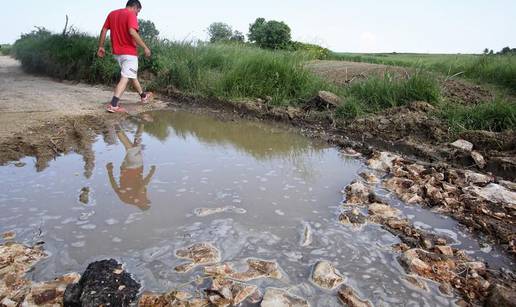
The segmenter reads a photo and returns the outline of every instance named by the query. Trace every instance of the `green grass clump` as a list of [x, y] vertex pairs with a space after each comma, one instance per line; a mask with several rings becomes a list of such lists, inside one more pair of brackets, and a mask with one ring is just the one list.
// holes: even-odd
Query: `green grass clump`
[[447, 121], [454, 131], [458, 132], [466, 130], [485, 130], [498, 132], [506, 130], [516, 130], [516, 103], [502, 99], [495, 99], [494, 101], [481, 103], [476, 105], [468, 105], [446, 104], [442, 106], [439, 115]]
[[[419, 72], [405, 79], [396, 78], [387, 73], [384, 77], [372, 77], [364, 81], [353, 84], [348, 89], [348, 96], [352, 98], [353, 109], [359, 108], [364, 112], [376, 112], [388, 108], [404, 105], [413, 101], [425, 101], [431, 103], [435, 103], [439, 101], [440, 97], [440, 90], [439, 85], [435, 78], [426, 73]], [[360, 112], [353, 112], [359, 114]]]
[[508, 89], [516, 94], [516, 54], [498, 55], [499, 54], [488, 55], [458, 54], [409, 54], [403, 53], [369, 54], [333, 53], [329, 58], [341, 60], [410, 67], [420, 68], [439, 72], [447, 76], [451, 76], [455, 75], [478, 82], [494, 84]]

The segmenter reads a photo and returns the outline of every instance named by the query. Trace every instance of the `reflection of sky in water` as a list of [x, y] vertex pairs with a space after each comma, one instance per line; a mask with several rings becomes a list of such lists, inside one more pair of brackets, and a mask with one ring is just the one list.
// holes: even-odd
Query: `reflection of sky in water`
[[[93, 165], [92, 176], [85, 179], [82, 156], [72, 154], [57, 158], [45, 171], [35, 173], [31, 157], [23, 160], [29, 164], [22, 168], [10, 166], [0, 168], [0, 174], [3, 184], [0, 188], [0, 231], [16, 230], [18, 239], [29, 244], [43, 240], [52, 256], [38, 265], [33, 275], [34, 279], [49, 279], [68, 271], [81, 271], [93, 260], [114, 256], [128, 264], [128, 269], [151, 290], [166, 290], [190, 280], [200, 273], [199, 268], [185, 275], [174, 273], [173, 267], [183, 262], [174, 256], [174, 250], [194, 242], [209, 241], [221, 249], [223, 260], [242, 264], [248, 256], [277, 260], [288, 278], [282, 281], [260, 280], [254, 282], [261, 286], [292, 287], [293, 292], [310, 299], [314, 305], [337, 305], [336, 299], [313, 287], [308, 281], [311, 267], [318, 259], [331, 260], [358, 291], [378, 304], [449, 305], [450, 299], [437, 294], [434, 284], [430, 293], [411, 288], [403, 280], [402, 270], [389, 247], [398, 240], [376, 225], [368, 225], [357, 231], [337, 224], [341, 188], [351, 182], [363, 167], [360, 161], [342, 158], [336, 150], [278, 128], [254, 122], [225, 122], [181, 112], [152, 114], [155, 122], [142, 126], [132, 122], [123, 125], [128, 141], [133, 143], [137, 129], [142, 127], [143, 169], [138, 160], [127, 161], [127, 154], [120, 136], [112, 131], [94, 144], [95, 161], [87, 161], [90, 169]], [[299, 245], [303, 222], [310, 224], [314, 232], [312, 245], [305, 247]], [[228, 207], [241, 209], [200, 217], [194, 214], [196, 208]], [[78, 200], [82, 187], [90, 187], [89, 204], [85, 205]], [[139, 190], [140, 178], [150, 173], [153, 165], [156, 169], [144, 190]], [[113, 166], [112, 173], [118, 187], [123, 187], [117, 196], [109, 177], [110, 162]], [[145, 208], [133, 200], [143, 192], [150, 202]], [[122, 193], [135, 195], [130, 202]]]

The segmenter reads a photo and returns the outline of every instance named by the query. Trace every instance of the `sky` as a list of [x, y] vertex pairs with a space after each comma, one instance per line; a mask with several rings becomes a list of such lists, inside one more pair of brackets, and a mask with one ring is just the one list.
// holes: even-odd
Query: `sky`
[[[152, 20], [160, 32], [161, 37], [176, 40], [207, 40], [206, 28], [213, 22], [224, 22], [244, 33], [248, 32], [249, 24], [259, 17], [283, 21], [292, 28], [292, 38], [304, 42], [315, 43], [339, 52], [406, 52], [429, 53], [481, 53], [486, 47], [497, 51], [506, 46], [516, 47], [516, 0], [376, 0], [349, 1], [343, 0], [262, 0], [258, 1], [238, 0], [195, 0], [181, 1], [159, 0], [140, 0], [144, 6], [139, 18]], [[52, 31], [61, 32], [65, 23], [65, 15], [69, 16], [71, 24], [84, 32], [97, 35], [109, 11], [125, 6], [125, 0], [19, 0], [10, 2], [0, 20], [0, 43], [12, 43], [23, 33], [30, 32], [36, 26], [43, 26]]]

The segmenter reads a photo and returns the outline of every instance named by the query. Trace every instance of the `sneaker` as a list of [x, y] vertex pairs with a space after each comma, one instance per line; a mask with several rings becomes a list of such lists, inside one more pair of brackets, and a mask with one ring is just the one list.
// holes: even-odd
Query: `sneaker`
[[151, 92], [144, 92], [142, 96], [141, 97], [141, 103], [144, 104], [148, 103], [153, 97], [153, 93]]
[[127, 113], [127, 110], [123, 108], [120, 106], [114, 107], [111, 105], [109, 105], [106, 110], [108, 111], [106, 112], [115, 113]]

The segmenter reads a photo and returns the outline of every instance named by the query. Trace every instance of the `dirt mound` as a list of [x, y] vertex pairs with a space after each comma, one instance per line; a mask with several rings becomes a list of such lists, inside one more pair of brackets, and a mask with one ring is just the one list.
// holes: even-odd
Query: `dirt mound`
[[491, 101], [495, 96], [488, 90], [478, 85], [474, 85], [462, 80], [446, 80], [441, 83], [442, 94], [445, 98], [451, 102], [461, 104], [477, 104], [482, 102]]

